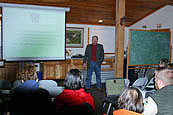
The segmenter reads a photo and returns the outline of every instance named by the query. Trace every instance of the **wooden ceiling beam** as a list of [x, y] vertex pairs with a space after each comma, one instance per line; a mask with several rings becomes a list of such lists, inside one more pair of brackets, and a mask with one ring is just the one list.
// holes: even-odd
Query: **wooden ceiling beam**
[[[96, 18], [102, 18], [107, 21], [99, 25], [110, 25], [110, 22], [112, 26], [113, 25], [115, 24], [115, 19], [116, 11], [115, 7], [116, 3], [116, 0], [0, 0], [1, 3], [6, 3], [25, 4], [37, 5], [46, 6], [64, 7], [68, 7], [70, 8], [70, 12], [67, 13], [67, 19], [66, 21], [67, 23], [72, 22], [78, 24], [76, 23], [80, 23], [87, 22], [84, 20], [88, 20], [88, 24], [94, 24], [94, 22], [97, 26]], [[144, 18], [155, 11], [162, 6], [168, 5], [173, 5], [173, 0], [126, 0], [126, 7], [125, 5], [126, 11], [125, 10], [126, 17], [126, 21], [125, 25], [127, 26], [131, 25]]]

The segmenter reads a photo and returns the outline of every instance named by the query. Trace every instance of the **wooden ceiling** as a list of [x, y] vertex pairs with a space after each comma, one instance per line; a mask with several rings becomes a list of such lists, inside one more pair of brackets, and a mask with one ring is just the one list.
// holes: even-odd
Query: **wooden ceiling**
[[[70, 8], [70, 12], [67, 13], [67, 18], [66, 22], [68, 23], [77, 24], [82, 24], [101, 25], [110, 25], [114, 26], [115, 24], [115, 6], [116, 0], [0, 0], [0, 2], [7, 3], [12, 3], [27, 4], [38, 5], [51, 6], [68, 7]], [[152, 13], [158, 9], [166, 5], [173, 5], [173, 0], [126, 0], [126, 12], [125, 26], [129, 26], [133, 24], [146, 16]], [[100, 24], [97, 21], [100, 19], [104, 20], [104, 22]]]

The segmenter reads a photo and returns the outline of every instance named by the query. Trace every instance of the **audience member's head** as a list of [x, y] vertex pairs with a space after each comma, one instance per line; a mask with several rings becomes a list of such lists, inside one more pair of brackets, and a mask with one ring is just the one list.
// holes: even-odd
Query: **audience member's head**
[[39, 88], [39, 86], [37, 82], [38, 81], [37, 74], [35, 70], [35, 66], [33, 64], [30, 64], [26, 65], [23, 67], [22, 68], [20, 72], [19, 71], [19, 76], [21, 80], [22, 84], [16, 87], [16, 88], [27, 89], [31, 89], [31, 90]]
[[22, 72], [19, 72], [20, 79], [24, 82], [24, 81], [29, 80], [38, 80], [37, 74], [35, 70], [35, 66], [33, 65], [28, 65], [24, 67], [23, 67], [21, 71]]
[[65, 86], [66, 89], [70, 89], [74, 90], [79, 89], [83, 87], [84, 87], [84, 78], [81, 72], [77, 69], [71, 69], [67, 74], [64, 82]]
[[159, 68], [157, 69], [155, 73], [156, 73], [155, 76], [155, 81], [156, 89], [160, 89], [164, 87], [169, 85], [173, 85], [173, 70], [172, 66], [167, 66], [169, 67]]
[[167, 59], [161, 59], [159, 65], [159, 67], [165, 67], [169, 64], [169, 60]]
[[118, 100], [118, 105], [119, 109], [124, 109], [135, 112], [140, 113], [142, 113], [144, 109], [143, 100], [142, 94], [141, 93], [137, 88], [133, 87], [130, 87], [126, 88], [120, 96]]

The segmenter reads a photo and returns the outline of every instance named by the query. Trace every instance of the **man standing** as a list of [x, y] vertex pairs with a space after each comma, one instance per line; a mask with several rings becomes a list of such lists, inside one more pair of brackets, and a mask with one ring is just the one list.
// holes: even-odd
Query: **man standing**
[[148, 97], [148, 104], [147, 102], [145, 106], [144, 104], [144, 115], [173, 115], [173, 98], [172, 100], [173, 92], [173, 68], [169, 67], [161, 67], [163, 68], [158, 68], [155, 72], [155, 83], [157, 91], [153, 92], [155, 93], [151, 95]]
[[83, 60], [84, 64], [84, 67], [86, 67], [86, 61], [87, 63], [87, 73], [86, 84], [85, 88], [88, 89], [90, 89], [91, 81], [91, 80], [93, 69], [96, 75], [96, 81], [97, 87], [100, 91], [101, 87], [101, 65], [104, 59], [104, 52], [103, 45], [99, 44], [98, 43], [98, 36], [93, 36], [92, 39], [92, 44], [88, 44], [86, 48], [85, 53]]

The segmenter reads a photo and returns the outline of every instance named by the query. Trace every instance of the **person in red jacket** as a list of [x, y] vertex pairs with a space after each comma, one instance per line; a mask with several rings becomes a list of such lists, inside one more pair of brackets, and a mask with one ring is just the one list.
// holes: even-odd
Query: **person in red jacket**
[[65, 88], [64, 90], [60, 95], [56, 96], [56, 110], [58, 111], [64, 107], [70, 107], [82, 105], [82, 104], [87, 103], [90, 105], [93, 110], [95, 110], [94, 100], [90, 93], [85, 92], [84, 88], [83, 90], [84, 84], [84, 78], [81, 72], [77, 69], [71, 69], [67, 74], [64, 82]]
[[141, 93], [137, 88], [133, 87], [130, 87], [126, 88], [120, 96], [118, 100], [118, 107], [119, 109], [114, 111], [113, 114], [114, 115], [142, 115], [142, 113], [144, 109], [143, 98]]

